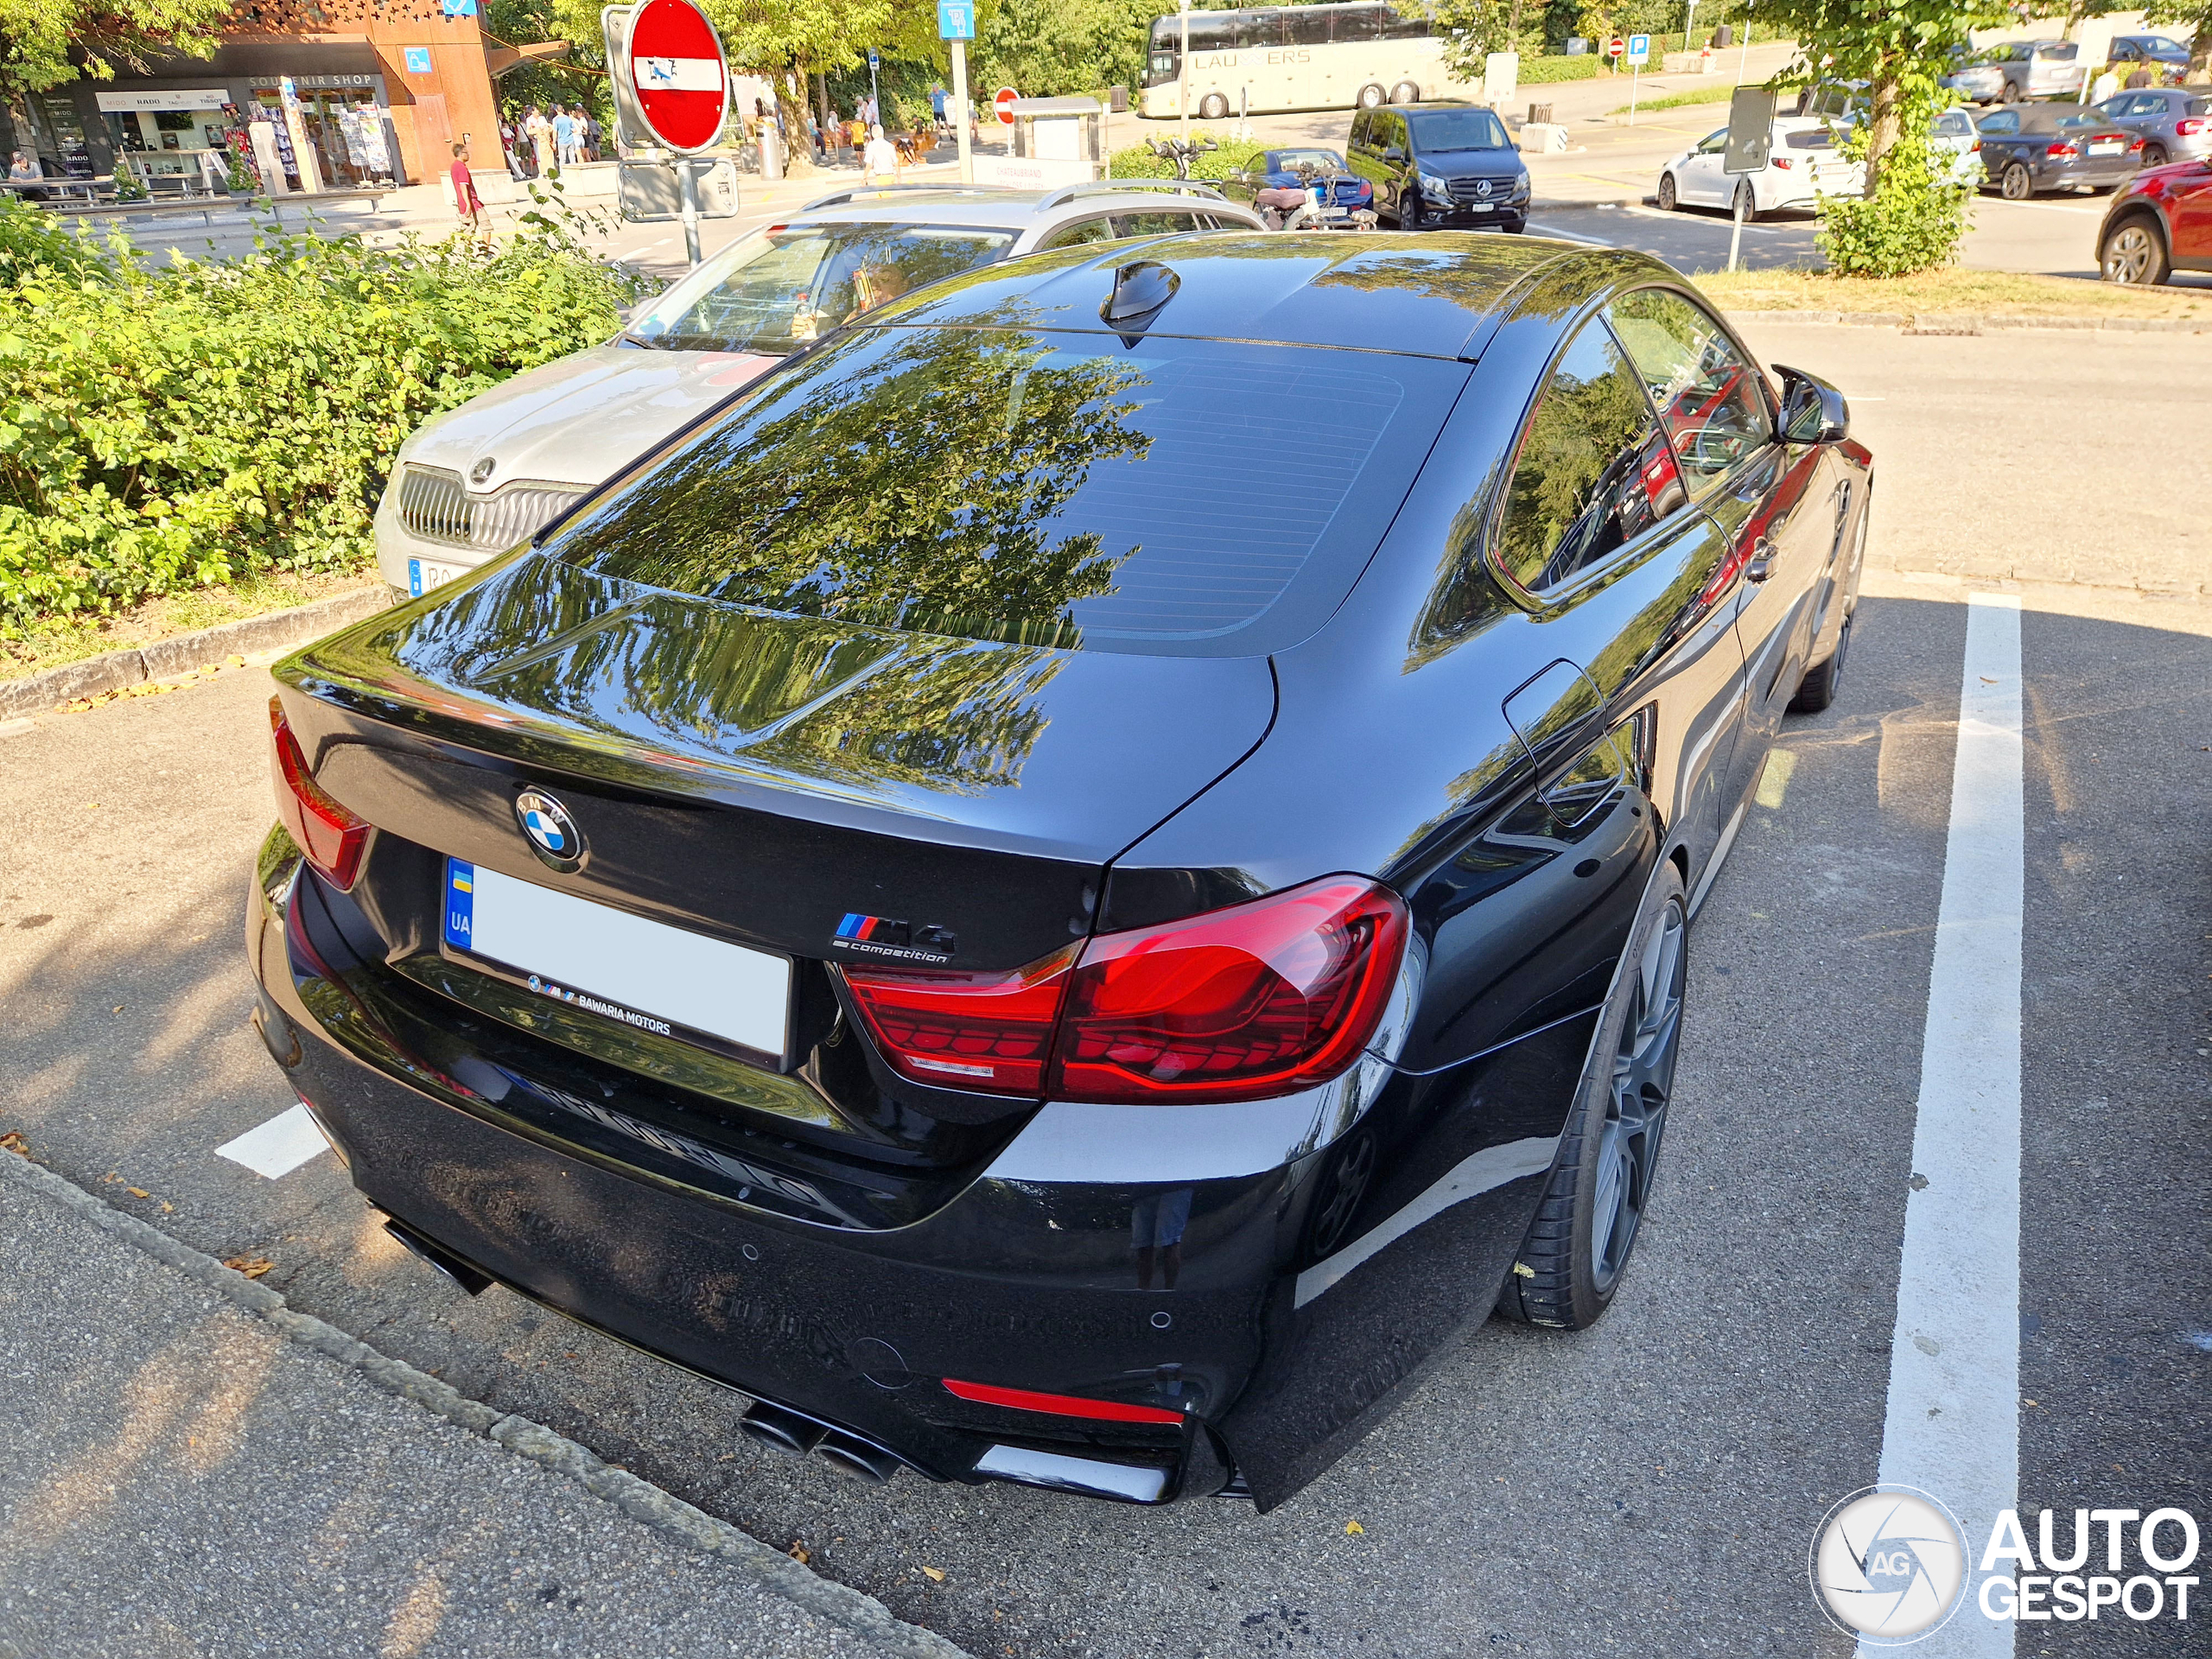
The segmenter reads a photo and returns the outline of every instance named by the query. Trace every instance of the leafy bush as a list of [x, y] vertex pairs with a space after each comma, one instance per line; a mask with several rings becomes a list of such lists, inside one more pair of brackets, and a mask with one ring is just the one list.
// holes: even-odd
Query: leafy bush
[[1601, 54], [1594, 51], [1573, 55], [1559, 54], [1522, 58], [1517, 73], [1518, 83], [1522, 86], [1595, 79], [1600, 73]]
[[0, 193], [0, 292], [15, 286], [37, 269], [73, 278], [97, 277], [105, 273], [118, 248], [105, 250], [78, 225], [27, 202], [13, 192]]
[[526, 214], [524, 233], [497, 250], [462, 237], [386, 250], [305, 236], [264, 235], [244, 261], [149, 268], [124, 249], [88, 259], [81, 239], [40, 238], [11, 213], [0, 219], [0, 638], [16, 638], [37, 619], [105, 612], [156, 594], [266, 570], [310, 571], [357, 566], [372, 554], [372, 518], [398, 443], [426, 417], [459, 404], [509, 376], [606, 339], [643, 282], [591, 257], [574, 233], [574, 215]]
[[[1874, 190], [1870, 196], [1821, 196], [1817, 243], [1832, 272], [1843, 276], [1885, 278], [1905, 276], [1955, 264], [1965, 226], [1965, 206], [1974, 188], [1949, 181], [1947, 155], [1932, 143], [1930, 122], [1908, 117], [1903, 138], [1884, 156]], [[1865, 159], [1869, 124], [1859, 123], [1840, 146], [1847, 156]]]
[[[1193, 141], [1211, 139], [1218, 147], [1195, 158], [1192, 167], [1192, 179], [1219, 181], [1246, 166], [1265, 146], [1227, 138], [1205, 129], [1194, 127], [1191, 134]], [[1144, 143], [1112, 152], [1109, 174], [1115, 178], [1173, 178], [1176, 171], [1172, 162], [1152, 152]]]

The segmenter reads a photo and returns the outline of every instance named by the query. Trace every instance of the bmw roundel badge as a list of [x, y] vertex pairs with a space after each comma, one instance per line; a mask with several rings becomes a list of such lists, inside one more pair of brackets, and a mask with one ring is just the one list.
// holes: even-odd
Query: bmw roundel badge
[[585, 855], [584, 839], [569, 811], [557, 799], [541, 791], [524, 790], [515, 798], [514, 810], [518, 824], [539, 860], [557, 872], [570, 873], [581, 868]]

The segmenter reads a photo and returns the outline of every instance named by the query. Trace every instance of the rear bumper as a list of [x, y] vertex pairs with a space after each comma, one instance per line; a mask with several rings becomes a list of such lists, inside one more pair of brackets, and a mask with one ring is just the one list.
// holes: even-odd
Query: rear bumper
[[2045, 159], [2035, 168], [2034, 176], [2038, 188], [2049, 188], [2117, 186], [2133, 179], [2140, 169], [2139, 155], [2124, 154], [2117, 158]]
[[[1126, 1150], [1112, 1180], [1050, 1179], [1049, 1160], [1069, 1165], [1066, 1142], [1016, 1159], [1021, 1137], [935, 1211], [911, 1225], [867, 1230], [815, 1224], [617, 1160], [528, 1099], [532, 1084], [455, 1052], [472, 1022], [456, 1004], [430, 1059], [387, 1006], [321, 961], [288, 920], [298, 863], [278, 836], [265, 852], [247, 913], [247, 948], [264, 993], [257, 1023], [369, 1203], [442, 1252], [523, 1294], [631, 1344], [863, 1441], [938, 1481], [1010, 1479], [1152, 1503], [1218, 1491], [1230, 1476], [1229, 1456], [1211, 1428], [1261, 1373], [1271, 1308], [1287, 1311], [1309, 1154], [1253, 1171], [1200, 1150], [1188, 1181], [1134, 1180]], [[1176, 1414], [1172, 1422], [1086, 1421], [967, 1401], [945, 1389], [946, 1377]]]

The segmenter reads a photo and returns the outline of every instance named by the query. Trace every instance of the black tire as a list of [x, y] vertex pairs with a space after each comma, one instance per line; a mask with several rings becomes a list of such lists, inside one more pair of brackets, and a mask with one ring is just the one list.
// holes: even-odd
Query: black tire
[[2019, 93], [2018, 88], [2008, 79], [2000, 86], [1996, 101], [2001, 105], [2010, 105], [2018, 100]]
[[2145, 168], [2165, 165], [2169, 159], [2168, 154], [2162, 144], [2152, 143], [2145, 145], [2141, 165]]
[[1226, 119], [1230, 113], [1230, 105], [1224, 94], [1212, 92], [1202, 99], [1198, 111], [1201, 118], [1216, 121]]
[[1680, 207], [1677, 186], [1674, 175], [1669, 171], [1662, 174], [1656, 194], [1656, 206], [1662, 212], [1676, 212]]
[[1381, 106], [1388, 102], [1388, 92], [1380, 84], [1370, 83], [1360, 89], [1357, 99], [1357, 107], [1364, 110], [1371, 110]]
[[1524, 233], [1526, 227], [1526, 219], [1504, 220], [1499, 221], [1498, 227], [1503, 233], [1514, 234]]
[[1748, 225], [1757, 220], [1758, 214], [1755, 191], [1748, 178], [1738, 181], [1734, 195], [1734, 204], [1740, 208], [1741, 221]]
[[2006, 200], [2024, 201], [2032, 198], [2034, 191], [2031, 177], [2027, 168], [2021, 162], [2016, 161], [2007, 164], [2000, 177], [2000, 193]]
[[1421, 101], [1421, 89], [1417, 84], [1408, 80], [1399, 82], [1392, 88], [1390, 95], [1391, 102], [1397, 105], [1410, 105]]
[[1679, 871], [1670, 860], [1662, 863], [1648, 889], [1594, 1035], [1551, 1179], [1499, 1298], [1498, 1311], [1510, 1319], [1554, 1328], [1585, 1329], [1601, 1317], [1620, 1287], [1649, 1201], [1679, 1051], [1688, 931], [1686, 896]]
[[2105, 238], [2100, 250], [2101, 274], [2104, 281], [2129, 285], [2157, 285], [2165, 283], [2171, 272], [2171, 263], [2164, 239], [2153, 216], [2138, 212], [2121, 220]]
[[1853, 626], [1853, 616], [1847, 613], [1840, 627], [1834, 648], [1827, 658], [1807, 671], [1788, 708], [1790, 713], [1808, 714], [1819, 713], [1830, 707], [1841, 686]]
[[1396, 216], [1399, 230], [1412, 232], [1424, 229], [1422, 205], [1418, 185], [1408, 185], [1402, 191]]

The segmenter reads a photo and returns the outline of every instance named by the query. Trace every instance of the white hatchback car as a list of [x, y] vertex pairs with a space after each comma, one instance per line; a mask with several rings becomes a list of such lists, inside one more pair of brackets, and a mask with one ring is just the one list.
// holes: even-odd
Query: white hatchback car
[[524, 372], [419, 428], [402, 445], [374, 521], [378, 572], [400, 598], [427, 593], [536, 533], [602, 481], [806, 344], [911, 289], [1010, 257], [1077, 244], [1226, 228], [1265, 230], [1261, 218], [1205, 185], [1128, 179], [1046, 191], [918, 186], [848, 189], [823, 198], [721, 250], [638, 313], [615, 340]]
[[1728, 129], [1724, 127], [1664, 163], [1657, 183], [1656, 203], [1664, 211], [1688, 206], [1733, 209], [1740, 195], [1746, 221], [1777, 210], [1815, 208], [1819, 195], [1857, 194], [1865, 188], [1863, 166], [1841, 156], [1827, 122], [1817, 118], [1780, 118], [1774, 122], [1768, 165], [1758, 173], [1732, 175], [1724, 171]]

